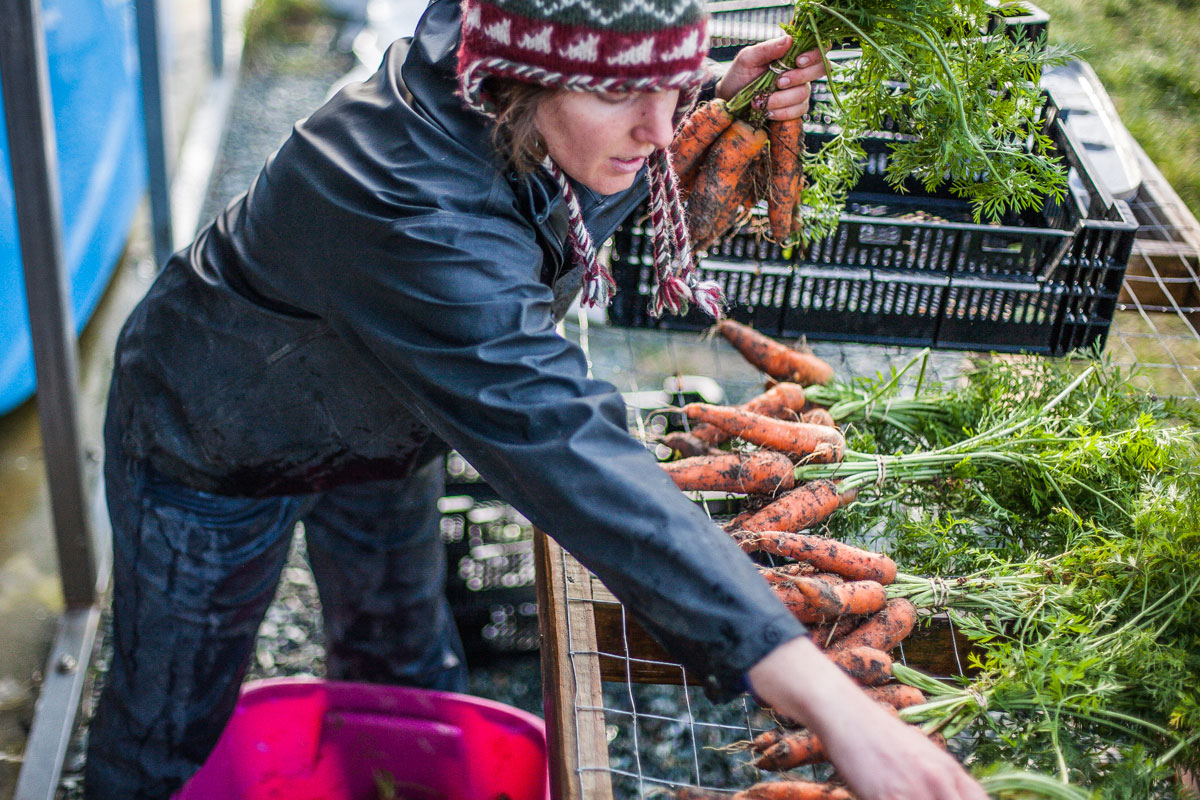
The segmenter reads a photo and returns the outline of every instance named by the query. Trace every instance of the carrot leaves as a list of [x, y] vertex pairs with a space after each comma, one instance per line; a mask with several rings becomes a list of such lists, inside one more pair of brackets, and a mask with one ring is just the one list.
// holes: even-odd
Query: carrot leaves
[[[817, 86], [813, 117], [830, 137], [818, 150], [805, 154], [805, 170], [809, 181], [802, 198], [803, 238], [807, 242], [831, 235], [849, 192], [863, 172], [863, 139], [883, 133], [890, 139], [884, 178], [900, 193], [917, 184], [930, 192], [944, 185], [970, 203], [975, 220], [999, 221], [1007, 215], [1041, 207], [1048, 197], [1060, 199], [1066, 194], [1066, 170], [1044, 130], [1045, 101], [1038, 86], [1042, 70], [1067, 59], [1066, 51], [1021, 36], [983, 35], [990, 15], [998, 12], [984, 0], [921, 0], [907, 4], [885, 0], [798, 0], [786, 29], [794, 43], [780, 63], [791, 64], [797, 55], [817, 47], [827, 51], [827, 82]], [[727, 105], [733, 114], [755, 121], [761, 116], [761, 99], [774, 85], [776, 74], [771, 71], [744, 89]]]

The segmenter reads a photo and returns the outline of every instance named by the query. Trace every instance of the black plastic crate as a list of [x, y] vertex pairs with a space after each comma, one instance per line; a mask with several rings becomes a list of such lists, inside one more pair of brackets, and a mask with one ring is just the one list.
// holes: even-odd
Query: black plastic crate
[[[745, 46], [783, 35], [781, 25], [790, 21], [793, 13], [792, 3], [764, 0], [718, 0], [706, 4], [710, 17], [709, 27], [710, 41], [709, 56], [719, 62], [729, 62]], [[1045, 11], [1029, 3], [1021, 3], [1022, 13], [1006, 16], [998, 12], [990, 18], [986, 33], [994, 35], [1002, 29], [1007, 36], [1014, 39], [1022, 37], [1030, 41], [1040, 41], [1048, 30], [1049, 16]]]
[[[1009, 216], [999, 225], [972, 223], [969, 205], [943, 188], [930, 193], [914, 182], [899, 194], [884, 182], [890, 133], [867, 138], [868, 162], [833, 235], [789, 254], [763, 236], [763, 212], [709, 250], [700, 263], [702, 278], [716, 280], [726, 292], [730, 316], [778, 338], [808, 338], [960, 349], [985, 349], [1058, 355], [1105, 341], [1138, 225], [1126, 204], [1113, 199], [1089, 174], [1080, 149], [1049, 105], [1046, 126], [1071, 172], [1071, 190], [1063, 202], [1047, 200], [1042, 209]], [[617, 231], [612, 240], [611, 268], [619, 289], [609, 310], [609, 321], [618, 326], [702, 330], [712, 322], [696, 309], [683, 318], [649, 315], [653, 242], [637, 211]], [[815, 118], [808, 137], [811, 147], [819, 147], [829, 136]]]
[[532, 651], [538, 648], [532, 526], [521, 514], [498, 498], [493, 490], [454, 452], [447, 457], [447, 494], [438, 502], [441, 513], [440, 534], [447, 553], [446, 594], [468, 654], [477, 662], [487, 657]]

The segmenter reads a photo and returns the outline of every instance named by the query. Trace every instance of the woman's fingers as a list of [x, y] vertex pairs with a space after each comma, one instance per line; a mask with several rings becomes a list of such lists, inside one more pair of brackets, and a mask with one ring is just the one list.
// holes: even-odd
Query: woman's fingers
[[810, 82], [826, 76], [825, 62], [818, 49], [813, 49], [797, 57], [795, 66], [782, 73], [776, 83], [781, 89], [793, 85]]
[[[771, 118], [781, 120], [797, 118], [807, 112], [811, 81], [825, 76], [825, 65], [819, 51], [815, 49], [797, 56], [795, 65], [780, 74], [776, 84], [777, 88], [768, 99], [766, 107]], [[786, 55], [791, 43], [790, 37], [784, 36], [742, 48], [716, 87], [716, 96], [728, 100]]]
[[770, 119], [777, 120], [787, 120], [802, 117], [809, 109], [809, 102], [811, 94], [811, 85], [806, 83], [790, 89], [778, 90], [772, 93], [767, 102], [766, 107]]

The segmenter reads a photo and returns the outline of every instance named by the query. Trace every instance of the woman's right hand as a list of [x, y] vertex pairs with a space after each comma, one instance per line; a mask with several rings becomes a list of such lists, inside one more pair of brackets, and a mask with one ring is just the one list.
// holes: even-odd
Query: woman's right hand
[[866, 695], [805, 637], [791, 640], [772, 651], [749, 671], [749, 681], [756, 695], [781, 714], [802, 723], [819, 737], [838, 772], [859, 800], [987, 800], [987, 794], [956, 760], [913, 726], [897, 720]]

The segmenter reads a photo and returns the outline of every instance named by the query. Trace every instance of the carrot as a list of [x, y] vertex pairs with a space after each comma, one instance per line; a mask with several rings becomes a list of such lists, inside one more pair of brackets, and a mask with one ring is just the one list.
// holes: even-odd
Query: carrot
[[828, 410], [823, 408], [817, 407], [800, 413], [799, 420], [806, 423], [836, 427], [836, 422]]
[[719, 199], [719, 204], [698, 217], [689, 216], [690, 231], [696, 248], [705, 249], [714, 244], [737, 224], [743, 214], [754, 205], [754, 195], [758, 166], [764, 159], [764, 155], [761, 151], [744, 170], [730, 192]]
[[731, 199], [746, 173], [752, 173], [751, 165], [767, 143], [766, 130], [756, 128], [742, 120], [735, 120], [710, 147], [701, 164], [687, 201], [690, 220], [694, 226], [693, 239], [699, 245], [722, 233], [714, 229], [713, 222], [730, 202], [739, 203], [741, 198]]
[[798, 456], [808, 463], [834, 463], [841, 460], [845, 449], [845, 439], [837, 429], [808, 423], [781, 420], [729, 406], [721, 406], [702, 403], [688, 403], [681, 410], [690, 418], [715, 425], [750, 443]]
[[807, 385], [828, 383], [833, 377], [833, 370], [830, 365], [814, 355], [791, 348], [747, 326], [725, 318], [718, 325], [718, 331], [754, 366], [774, 379]]
[[818, 569], [838, 574], [853, 580], [872, 580], [884, 585], [890, 584], [895, 579], [897, 567], [894, 561], [884, 555], [864, 550], [827, 537], [770, 530], [758, 531], [746, 529], [750, 533], [734, 534], [742, 548], [748, 552], [759, 551], [814, 564]]
[[793, 564], [773, 568], [763, 567], [759, 567], [760, 572], [770, 585], [785, 584], [794, 578], [806, 574], [802, 571], [789, 569], [793, 567], [801, 567], [806, 568], [811, 572], [815, 569], [811, 565], [799, 564]]
[[885, 703], [898, 710], [921, 704], [927, 701], [923, 692], [915, 687], [901, 683], [892, 683], [881, 686], [875, 686], [864, 689], [867, 694], [878, 702]]
[[860, 581], [838, 584], [834, 584], [809, 576], [798, 576], [774, 585], [776, 594], [800, 621], [806, 623], [827, 622], [845, 615], [871, 613], [881, 610], [887, 602], [886, 591], [882, 585], [873, 581]]
[[769, 221], [773, 237], [779, 242], [786, 242], [797, 232], [798, 226], [795, 211], [804, 182], [801, 156], [804, 149], [804, 128], [802, 119], [772, 121], [767, 124], [771, 163], [771, 182], [767, 196]]
[[729, 452], [716, 455], [701, 455], [660, 464], [681, 490], [719, 491], [743, 493], [768, 493], [791, 488], [794, 480], [792, 463], [784, 454], [767, 450], [761, 450], [748, 453]]
[[834, 651], [826, 654], [830, 660], [861, 686], [875, 687], [887, 682], [892, 676], [892, 659], [887, 653], [867, 647], [856, 647], [850, 649]]
[[776, 728], [759, 733], [752, 741], [751, 746], [754, 752], [762, 753], [781, 739], [788, 734], [783, 728]]
[[832, 646], [830, 650], [843, 650], [861, 646], [871, 647], [888, 653], [899, 645], [911, 632], [916, 622], [916, 607], [906, 598], [893, 598], [888, 601], [884, 609], [872, 615], [856, 628]]
[[737, 800], [853, 800], [853, 797], [845, 788], [828, 783], [820, 783], [796, 779], [758, 783], [734, 795]]
[[713, 454], [720, 451], [693, 434], [681, 431], [676, 431], [665, 435], [659, 438], [660, 442], [670, 448], [682, 457], [689, 457]]
[[772, 586], [776, 595], [800, 622], [805, 623], [824, 622], [839, 616], [840, 603], [834, 591], [834, 587], [819, 581], [810, 581], [804, 577], [798, 577]]
[[881, 583], [869, 580], [843, 582], [834, 586], [833, 590], [843, 608], [839, 616], [852, 615], [870, 614], [880, 611], [886, 606], [887, 600], [886, 590]]
[[793, 563], [772, 567], [758, 567], [769, 583], [773, 584], [785, 582], [793, 578], [803, 576], [816, 574], [816, 569], [813, 565], [804, 563]]
[[[723, 529], [732, 534], [735, 534], [742, 531], [742, 523], [746, 520], [754, 516], [760, 510], [761, 506], [740, 513], [735, 516], [728, 522], [723, 525]], [[748, 550], [746, 552], [753, 552]]]
[[723, 99], [717, 98], [694, 109], [684, 122], [670, 145], [670, 161], [682, 185], [685, 180], [690, 184], [695, 177], [694, 173], [704, 154], [730, 125], [733, 119], [727, 110]]
[[[836, 484], [830, 480], [823, 479], [808, 482], [787, 492], [771, 503], [737, 522], [743, 531], [777, 533], [798, 531], [813, 527], [826, 519], [846, 502], [846, 496], [838, 491]], [[818, 564], [823, 570], [836, 571], [832, 568]], [[759, 549], [772, 553], [768, 545]], [[784, 553], [773, 553], [802, 560]]]
[[[750, 412], [783, 419], [796, 419], [796, 413], [807, 406], [803, 388], [797, 384], [788, 382], [779, 382], [769, 389], [737, 407]], [[692, 428], [692, 435], [714, 446], [718, 446], [731, 438], [731, 434], [719, 427], [706, 423], [699, 423]]]
[[808, 764], [822, 763], [827, 760], [824, 747], [816, 735], [810, 731], [803, 731], [785, 735], [766, 749], [754, 763], [760, 769], [775, 771], [782, 771]]
[[831, 622], [806, 624], [812, 642], [823, 650], [827, 649], [834, 643], [861, 624], [862, 618], [857, 616], [844, 616]]
[[[826, 762], [827, 756], [823, 744], [813, 732], [805, 730], [787, 734], [780, 737], [764, 750], [754, 763], [757, 768], [772, 771], [785, 771], [800, 766]], [[945, 739], [940, 733], [934, 732], [927, 735], [931, 742], [945, 749]], [[899, 714], [896, 709], [886, 704], [880, 704], [893, 715]]]
[[675, 795], [676, 800], [731, 800], [731, 796], [727, 793], [693, 787], [682, 787], [676, 790]]

